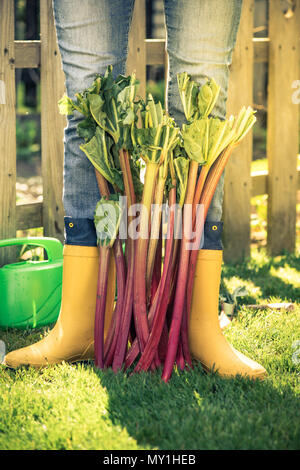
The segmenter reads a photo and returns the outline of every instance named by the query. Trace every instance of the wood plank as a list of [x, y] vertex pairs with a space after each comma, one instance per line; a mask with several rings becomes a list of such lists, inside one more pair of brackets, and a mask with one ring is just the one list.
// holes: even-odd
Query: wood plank
[[[36, 203], [21, 204], [16, 206], [16, 230], [25, 230], [33, 228], [42, 227], [43, 225], [43, 202], [38, 202]], [[262, 171], [260, 172], [256, 172], [251, 174], [252, 187], [251, 197], [262, 195], [267, 193], [267, 187], [268, 171]], [[298, 188], [300, 191], [300, 169], [298, 169]]]
[[146, 61], [147, 65], [162, 65], [164, 64], [165, 50], [165, 39], [146, 39], [145, 45], [146, 47]]
[[253, 38], [254, 56], [254, 62], [260, 63], [261, 62], [267, 62], [268, 60], [269, 40], [269, 38]]
[[[0, 239], [15, 237], [16, 231], [15, 221], [16, 201], [16, 131], [15, 98], [15, 77], [14, 54], [14, 3], [10, 0], [1, 0], [0, 5], [0, 81], [1, 90], [0, 113], [0, 221]], [[0, 250], [0, 265], [10, 261], [14, 258], [14, 249], [8, 248]]]
[[63, 241], [64, 235], [64, 213], [62, 201], [63, 177], [63, 130], [66, 124], [65, 117], [59, 114], [57, 103], [63, 94], [65, 89], [64, 84], [64, 75], [62, 69], [60, 53], [58, 48], [53, 17], [52, 4], [52, 0], [40, 0], [41, 47], [41, 125], [42, 165], [43, 187], [43, 215], [44, 235], [55, 237]]
[[43, 226], [43, 202], [38, 202], [36, 203], [21, 204], [16, 206], [16, 230], [24, 230], [41, 227]]
[[256, 172], [251, 174], [251, 189], [252, 187], [251, 193], [251, 197], [257, 196], [260, 195], [267, 194], [268, 190], [267, 184], [268, 180], [268, 172], [266, 171], [259, 171], [261, 172]]
[[[37, 40], [28, 41], [15, 41], [15, 68], [39, 68], [40, 66], [41, 41]], [[165, 47], [165, 39], [145, 39], [146, 59], [146, 65], [164, 65]], [[268, 62], [268, 53], [270, 38], [253, 38], [254, 56], [254, 62]]]
[[146, 46], [145, 42], [146, 34], [146, 19], [145, 0], [135, 0], [135, 3], [132, 21], [129, 36], [129, 48], [127, 60], [127, 73], [129, 74], [135, 71], [137, 77], [140, 81], [139, 93], [144, 99], [146, 94]]
[[[165, 45], [165, 39], [146, 39], [146, 59], [147, 65], [164, 65]], [[252, 38], [254, 51], [254, 62], [267, 62], [268, 60], [269, 38]]]
[[300, 0], [295, 1], [295, 8], [292, 16], [286, 17], [282, 11], [280, 0], [271, 0], [269, 4], [269, 34], [270, 38], [269, 55], [268, 113], [267, 128], [267, 152], [269, 165], [268, 186], [269, 195], [268, 202], [268, 250], [272, 255], [280, 254], [284, 250], [293, 251], [295, 246], [296, 204], [297, 174], [297, 155], [299, 147], [299, 132], [298, 128], [299, 116], [299, 106], [292, 101], [292, 84], [299, 76], [299, 45], [298, 36], [300, 24]]
[[[238, 261], [250, 255], [250, 219], [251, 207], [250, 203], [251, 193], [251, 171], [252, 149], [252, 140], [251, 135], [248, 135], [233, 153], [226, 168], [225, 178], [224, 199], [224, 210], [223, 214], [224, 226], [224, 259], [228, 261]], [[247, 106], [252, 104], [253, 94], [253, 44], [252, 37], [254, 2], [253, 0], [244, 0], [243, 5], [239, 30], [230, 73], [227, 112], [228, 115], [232, 114], [237, 115], [243, 105]]]
[[41, 42], [37, 40], [35, 41], [14, 41], [15, 47], [15, 68], [40, 68], [40, 62]]
[[[43, 227], [43, 202], [38, 202], [36, 203], [21, 204], [16, 206], [16, 230], [24, 230], [32, 228]], [[267, 187], [268, 171], [262, 171], [260, 172], [255, 172], [251, 174], [252, 188], [251, 197], [262, 195], [267, 193]], [[298, 169], [298, 188], [300, 191], [300, 169]]]

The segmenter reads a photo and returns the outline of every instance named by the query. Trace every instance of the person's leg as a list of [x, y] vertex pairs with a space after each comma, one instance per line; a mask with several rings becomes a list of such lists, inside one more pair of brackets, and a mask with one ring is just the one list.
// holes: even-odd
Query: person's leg
[[[242, 0], [190, 0], [186, 2], [165, 0], [165, 7], [167, 31], [167, 49], [169, 56], [169, 71], [167, 96], [169, 113], [180, 124], [185, 120], [177, 86], [176, 74], [180, 72], [186, 72], [191, 75], [192, 79], [200, 83], [205, 81], [206, 77], [213, 78], [221, 87], [219, 98], [213, 111], [213, 116], [225, 119], [229, 69], [238, 28], [241, 10]], [[204, 246], [199, 251], [197, 260], [191, 309], [189, 313], [189, 343], [192, 356], [200, 361], [206, 370], [214, 369], [224, 376], [246, 375], [255, 378], [261, 378], [265, 376], [266, 372], [264, 368], [234, 349], [227, 341], [221, 330], [218, 317], [219, 290], [222, 260], [222, 247], [221, 240], [222, 224], [221, 219], [222, 211], [224, 175], [223, 173], [210, 206], [204, 231]]]
[[[79, 148], [80, 141], [76, 128], [79, 121], [82, 117], [77, 114], [68, 119], [64, 142], [65, 146], [64, 165], [64, 193], [63, 200], [66, 217], [65, 222], [66, 227], [64, 253], [62, 298], [60, 314], [55, 326], [45, 338], [37, 343], [7, 354], [4, 361], [8, 366], [14, 368], [23, 364], [38, 367], [64, 361], [74, 362], [80, 360], [92, 359], [94, 354], [94, 324], [98, 271], [98, 253], [95, 228], [93, 221], [95, 206], [100, 197], [93, 166]], [[67, 94], [73, 99], [76, 92], [82, 91], [92, 83], [95, 74], [105, 72], [107, 65], [113, 65], [115, 74], [124, 73], [127, 54], [128, 35], [133, 7], [133, 0], [53, 0], [58, 42], [65, 74]], [[112, 313], [115, 291], [115, 273], [113, 257], [110, 264], [106, 316], [108, 320]], [[106, 321], [105, 332], [108, 325]]]
[[[225, 118], [228, 83], [229, 67], [236, 38], [240, 17], [242, 0], [191, 0], [184, 2], [173, 0], [165, 0], [165, 11], [167, 31], [167, 49], [169, 60], [169, 65], [167, 89], [167, 101], [169, 113], [180, 126], [184, 121], [184, 114], [177, 86], [177, 73], [186, 72], [191, 75], [193, 80], [203, 84], [207, 78], [214, 78], [221, 88], [219, 97], [212, 114], [221, 119]], [[220, 222], [222, 215], [222, 209], [224, 178], [223, 174], [217, 187], [207, 215], [207, 221]]]
[[[59, 48], [66, 80], [66, 89], [68, 96], [74, 99], [74, 95], [90, 86], [97, 73], [104, 73], [108, 65], [113, 65], [115, 75], [125, 72], [125, 68], [128, 48], [128, 36], [132, 15], [134, 0], [53, 0], [55, 21]], [[79, 148], [81, 140], [78, 136], [76, 128], [81, 116], [75, 112], [74, 116], [68, 118], [67, 128], [65, 129], [64, 182], [63, 202], [66, 216], [74, 218], [93, 219], [95, 207], [99, 199], [99, 192], [94, 171], [94, 167]]]

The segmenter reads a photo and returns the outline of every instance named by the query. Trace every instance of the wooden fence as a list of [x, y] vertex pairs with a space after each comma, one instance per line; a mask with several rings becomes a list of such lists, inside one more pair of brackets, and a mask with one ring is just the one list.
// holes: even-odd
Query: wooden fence
[[[63, 239], [62, 173], [63, 167], [63, 129], [66, 121], [58, 112], [57, 102], [64, 92], [64, 79], [53, 20], [51, 0], [40, 0], [40, 22], [41, 38], [37, 41], [14, 41], [14, 0], [0, 0], [0, 99], [0, 219], [0, 238], [14, 237], [17, 230], [44, 226], [44, 235]], [[224, 232], [225, 259], [234, 261], [250, 254], [250, 201], [252, 196], [268, 193], [268, 246], [270, 253], [277, 254], [284, 250], [293, 251], [295, 246], [296, 192], [300, 184], [297, 160], [299, 137], [298, 119], [299, 106], [292, 101], [294, 82], [299, 79], [299, 56], [300, 0], [294, 0], [292, 8], [284, 13], [281, 0], [269, 0], [269, 38], [253, 39], [253, 24], [254, 0], [244, 0], [240, 27], [231, 69], [227, 109], [229, 114], [237, 112], [242, 105], [252, 104], [253, 84], [253, 62], [268, 62], [268, 100], [267, 151], [269, 172], [251, 175], [252, 141], [250, 135], [231, 158], [226, 171], [224, 202]], [[16, 206], [16, 137], [15, 68], [41, 68], [41, 126], [43, 202]], [[167, 59], [164, 40], [146, 39], [145, 0], [136, 0], [134, 15], [129, 42], [128, 73], [134, 68], [141, 82], [141, 92], [145, 94], [146, 80], [146, 65], [167, 65]], [[1, 252], [0, 265], [8, 255]]]

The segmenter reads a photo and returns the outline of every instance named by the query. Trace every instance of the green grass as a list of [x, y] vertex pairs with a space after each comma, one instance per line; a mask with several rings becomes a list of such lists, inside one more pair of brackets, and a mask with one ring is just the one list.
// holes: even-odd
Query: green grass
[[[197, 363], [193, 372], [174, 373], [168, 385], [161, 382], [160, 373], [135, 375], [113, 374], [110, 370], [105, 372], [95, 369], [92, 362], [73, 365], [65, 364], [49, 367], [41, 371], [23, 368], [15, 371], [0, 367], [0, 449], [7, 449], [175, 449], [300, 449], [299, 394], [300, 396], [298, 353], [292, 343], [300, 339], [299, 305], [300, 289], [300, 257], [291, 255], [270, 258], [262, 251], [255, 251], [251, 259], [235, 266], [225, 264], [222, 274], [222, 283], [232, 292], [237, 285], [245, 285], [249, 293], [247, 297], [239, 299], [238, 315], [225, 334], [234, 346], [262, 364], [268, 370], [268, 378], [261, 383], [238, 377], [234, 379], [223, 379], [214, 374], [206, 374]], [[47, 333], [47, 329], [33, 331], [8, 330], [0, 333], [1, 339], [5, 341], [8, 351], [31, 343]], [[292, 311], [251, 310], [246, 304], [275, 301], [295, 301], [296, 308]]]

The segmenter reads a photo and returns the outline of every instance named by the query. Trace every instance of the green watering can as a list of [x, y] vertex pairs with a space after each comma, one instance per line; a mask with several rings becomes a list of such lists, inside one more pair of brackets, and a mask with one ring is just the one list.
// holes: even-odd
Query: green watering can
[[54, 238], [42, 237], [44, 238], [27, 237], [29, 238], [17, 238], [0, 241], [0, 247], [19, 245], [26, 245], [42, 247], [46, 250], [48, 259], [44, 261], [34, 261], [30, 260], [6, 265], [0, 268], [0, 328], [14, 327], [22, 329], [39, 327], [55, 322], [59, 314], [61, 300], [62, 286], [62, 278], [63, 246], [60, 241]]

